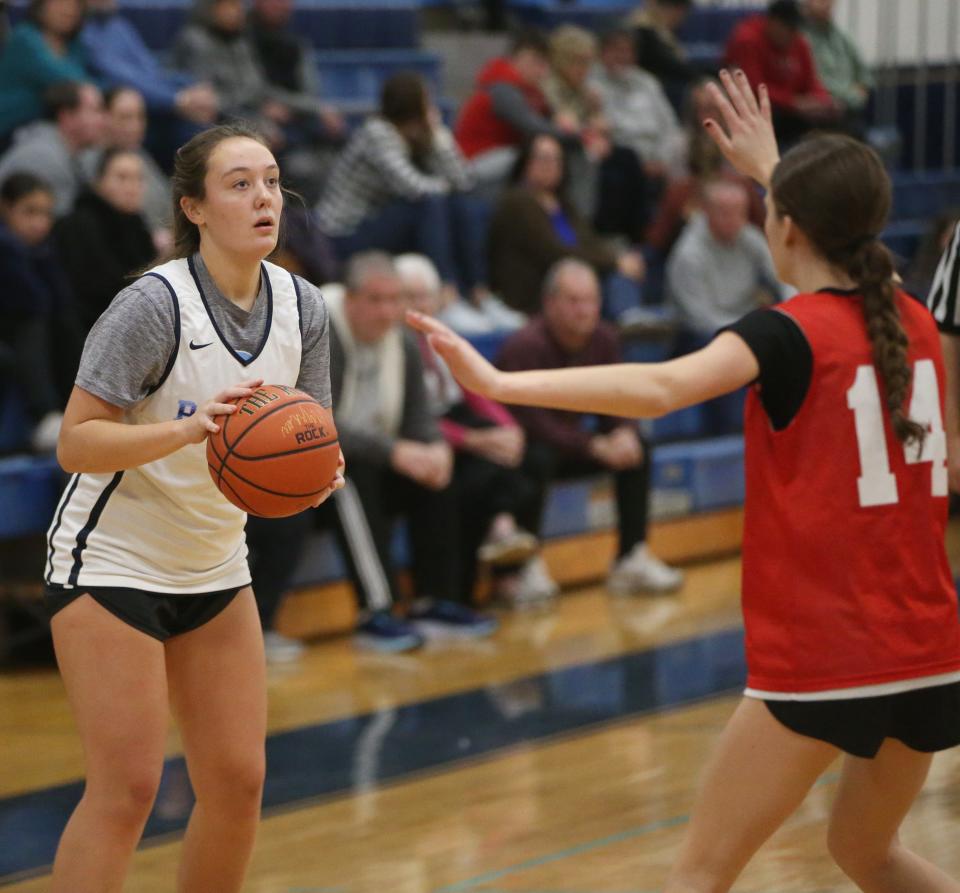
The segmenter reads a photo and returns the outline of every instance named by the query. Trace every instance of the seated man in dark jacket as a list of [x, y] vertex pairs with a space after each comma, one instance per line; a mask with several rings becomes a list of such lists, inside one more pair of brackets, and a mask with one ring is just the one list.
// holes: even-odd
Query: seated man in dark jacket
[[[467, 606], [471, 594], [462, 590], [457, 541], [458, 513], [455, 490], [450, 485], [454, 460], [431, 412], [425, 388], [422, 362], [416, 340], [403, 329], [404, 288], [390, 257], [377, 251], [356, 255], [347, 268], [345, 294], [324, 290], [330, 317], [331, 383], [339, 436], [347, 462], [347, 485], [325, 514], [336, 513], [337, 529], [361, 603], [360, 644], [381, 651], [409, 650], [422, 644], [425, 634], [489, 635], [496, 623], [477, 614]], [[399, 595], [390, 547], [396, 517], [406, 517], [413, 579], [417, 598], [405, 624], [392, 616], [389, 609]]]
[[[527, 433], [528, 445], [523, 471], [540, 482], [541, 496], [528, 515], [516, 518], [523, 528], [538, 534], [548, 484], [554, 479], [607, 470], [614, 475], [618, 516], [619, 548], [606, 585], [617, 593], [673, 591], [682, 584], [682, 574], [659, 560], [646, 546], [649, 490], [649, 456], [634, 420], [529, 407], [514, 407], [514, 414]], [[502, 348], [497, 365], [506, 371], [597, 365], [621, 362], [617, 332], [600, 318], [600, 287], [594, 270], [582, 261], [570, 258], [559, 261], [547, 275], [542, 298], [542, 313], [509, 338]], [[538, 557], [524, 571], [524, 586], [545, 588], [546, 568]]]

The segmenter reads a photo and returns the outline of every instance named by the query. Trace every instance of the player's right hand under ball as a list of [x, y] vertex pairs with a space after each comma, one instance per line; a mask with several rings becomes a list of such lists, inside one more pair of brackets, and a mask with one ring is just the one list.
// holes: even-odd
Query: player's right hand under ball
[[249, 397], [264, 383], [263, 378], [242, 382], [223, 391], [197, 409], [195, 413], [184, 420], [187, 427], [189, 443], [202, 443], [209, 434], [219, 432], [220, 426], [215, 417], [231, 414], [237, 410], [239, 402]]
[[338, 490], [345, 486], [345, 460], [341, 449], [339, 454], [337, 470], [334, 478], [330, 485], [318, 496], [317, 500], [312, 507], [316, 508], [324, 502]]

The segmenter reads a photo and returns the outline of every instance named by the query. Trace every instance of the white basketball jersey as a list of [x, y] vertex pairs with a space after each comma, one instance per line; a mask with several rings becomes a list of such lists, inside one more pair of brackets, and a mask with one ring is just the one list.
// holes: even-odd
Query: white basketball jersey
[[[91, 586], [130, 587], [154, 592], [205, 593], [250, 583], [244, 528], [247, 515], [227, 501], [214, 484], [207, 469], [205, 440], [143, 466], [111, 474], [75, 474], [63, 494], [48, 533], [47, 583], [72, 588]], [[160, 384], [146, 398], [126, 412], [126, 423], [143, 424], [184, 418], [221, 391], [246, 379], [262, 378], [267, 383], [295, 386], [299, 373], [302, 347], [298, 285], [292, 274], [270, 263], [262, 264], [268, 304], [264, 336], [253, 356], [240, 355], [224, 340], [211, 314], [190, 261], [181, 258], [156, 267], [145, 275], [159, 278], [170, 292], [177, 321], [177, 344]]]

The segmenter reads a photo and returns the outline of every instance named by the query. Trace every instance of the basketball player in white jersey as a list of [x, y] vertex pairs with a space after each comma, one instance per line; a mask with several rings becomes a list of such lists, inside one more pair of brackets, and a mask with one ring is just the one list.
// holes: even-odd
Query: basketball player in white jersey
[[[277, 163], [259, 136], [241, 126], [227, 125], [202, 132], [178, 151], [174, 173], [175, 259], [153, 269], [119, 293], [89, 334], [57, 447], [60, 463], [73, 475], [51, 523], [45, 582], [56, 654], [83, 743], [87, 773], [84, 793], [61, 838], [53, 869], [54, 893], [119, 893], [155, 797], [163, 764], [169, 703], [178, 721], [196, 802], [185, 834], [177, 888], [182, 893], [229, 893], [241, 887], [255, 837], [264, 772], [266, 697], [262, 635], [247, 566], [243, 514], [217, 491], [206, 468], [205, 440], [234, 405], [263, 382], [300, 387], [329, 408], [327, 312], [317, 289], [264, 259], [276, 246], [283, 203]], [[341, 474], [316, 504], [343, 484]]]

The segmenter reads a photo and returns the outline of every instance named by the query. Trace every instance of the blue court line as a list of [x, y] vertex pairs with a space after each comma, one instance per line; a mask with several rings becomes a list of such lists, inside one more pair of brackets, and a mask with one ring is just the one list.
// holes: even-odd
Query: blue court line
[[[590, 841], [543, 856], [534, 858], [451, 885], [437, 889], [433, 893], [459, 893], [476, 888], [480, 885], [500, 880], [504, 877], [559, 861], [648, 834], [682, 825], [689, 821], [689, 816], [684, 815], [656, 821], [619, 832], [605, 837]], [[482, 893], [491, 893], [485, 889]]]
[[[742, 630], [736, 628], [604, 660], [561, 669], [409, 705], [269, 735], [264, 805], [266, 813], [309, 806], [324, 798], [348, 795], [520, 746], [699, 700], [742, 687], [745, 673]], [[43, 872], [52, 862], [59, 835], [82, 793], [82, 781], [78, 781], [0, 799], [0, 886]], [[193, 800], [183, 757], [166, 760], [158, 798], [143, 837], [147, 845], [158, 843], [184, 830]]]
[[[592, 840], [537, 857], [434, 890], [433, 893], [460, 893], [478, 888], [482, 885], [501, 880], [505, 877], [549, 864], [652, 833], [686, 824], [690, 818], [689, 814], [656, 821]], [[821, 776], [814, 784], [814, 788], [836, 782], [840, 777], [840, 772], [829, 772]], [[517, 891], [502, 891], [495, 888], [483, 887], [479, 893], [517, 893]], [[523, 891], [523, 893], [551, 893], [551, 891]], [[552, 893], [574, 893], [574, 891], [552, 891]], [[829, 893], [829, 891], [809, 891], [809, 893]]]

